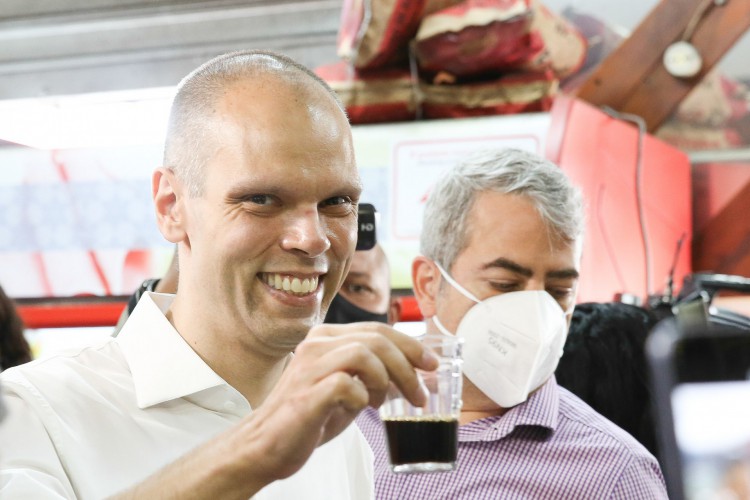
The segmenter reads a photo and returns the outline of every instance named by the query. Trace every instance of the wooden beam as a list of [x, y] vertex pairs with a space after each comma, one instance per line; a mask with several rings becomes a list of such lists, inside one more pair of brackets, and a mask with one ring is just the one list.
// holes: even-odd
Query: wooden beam
[[744, 276], [750, 276], [750, 220], [747, 216], [750, 211], [750, 183], [747, 183], [717, 215], [698, 233], [694, 235], [692, 251], [693, 257], [693, 268], [697, 273], [702, 271]]
[[636, 114], [644, 119], [650, 132], [655, 131], [672, 114], [683, 99], [719, 61], [750, 26], [750, 0], [726, 0], [722, 6], [712, 2], [698, 23], [690, 41], [702, 56], [703, 66], [698, 75], [689, 79], [676, 78], [668, 73], [662, 63], [663, 54], [669, 45], [681, 39], [690, 21], [700, 9], [703, 0], [662, 0], [647, 16], [633, 32], [592, 74], [578, 90], [577, 96], [596, 106], [608, 106], [620, 112]]

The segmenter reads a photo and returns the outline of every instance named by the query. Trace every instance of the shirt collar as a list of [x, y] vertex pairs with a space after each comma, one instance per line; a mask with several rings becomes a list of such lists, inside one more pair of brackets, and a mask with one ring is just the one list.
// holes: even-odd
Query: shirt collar
[[511, 433], [519, 426], [528, 426], [540, 428], [553, 433], [557, 428], [559, 417], [559, 396], [554, 374], [524, 402], [510, 409], [504, 415], [486, 418], [461, 426], [459, 438], [462, 441], [490, 441], [502, 439]]
[[174, 299], [174, 295], [148, 292], [143, 295], [115, 340], [120, 346], [132, 373], [138, 406], [142, 409], [160, 403], [176, 399], [227, 383], [218, 375], [198, 356], [167, 319], [165, 314]]
[[512, 417], [514, 427], [520, 425], [537, 426], [546, 428], [553, 431], [557, 428], [559, 412], [559, 395], [557, 389], [556, 379], [553, 374], [540, 388], [530, 395], [526, 403], [516, 406], [506, 413], [506, 416]]

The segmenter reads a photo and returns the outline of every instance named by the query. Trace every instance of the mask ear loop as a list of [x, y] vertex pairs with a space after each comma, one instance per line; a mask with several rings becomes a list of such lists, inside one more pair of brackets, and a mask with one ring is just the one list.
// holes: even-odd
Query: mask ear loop
[[447, 330], [442, 324], [438, 318], [435, 314], [431, 319], [435, 325], [442, 334], [450, 336], [454, 336], [454, 334]]
[[480, 303], [481, 301], [463, 287], [450, 276], [442, 267], [439, 263], [433, 261], [439, 270], [444, 279], [450, 284], [459, 292], [466, 297], [476, 303]]
[[[435, 261], [433, 261], [439, 270], [442, 276], [453, 288], [466, 297], [476, 303], [482, 302], [479, 300], [452, 278], [442, 267], [442, 266]], [[453, 336], [454, 334], [448, 331], [440, 321], [436, 314], [431, 319], [437, 328], [444, 334]]]

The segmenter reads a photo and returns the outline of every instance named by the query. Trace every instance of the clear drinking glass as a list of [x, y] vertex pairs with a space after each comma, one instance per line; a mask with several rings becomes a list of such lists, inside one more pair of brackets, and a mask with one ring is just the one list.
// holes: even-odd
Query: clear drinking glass
[[384, 423], [392, 471], [398, 473], [447, 471], [455, 469], [458, 443], [458, 423], [461, 406], [462, 376], [462, 348], [463, 340], [450, 335], [438, 334], [425, 334], [418, 338], [435, 353], [440, 361], [439, 366], [435, 372], [417, 371], [428, 396], [426, 404], [421, 407], [412, 406], [392, 384], [384, 402], [379, 411], [381, 419]]

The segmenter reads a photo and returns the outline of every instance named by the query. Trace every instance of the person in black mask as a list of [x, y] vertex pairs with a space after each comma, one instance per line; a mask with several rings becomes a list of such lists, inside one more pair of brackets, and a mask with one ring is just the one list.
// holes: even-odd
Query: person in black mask
[[391, 297], [390, 276], [390, 270], [387, 258], [381, 246], [375, 245], [372, 249], [356, 251], [353, 258], [351, 267], [338, 293], [332, 301], [324, 321], [326, 323], [343, 324], [366, 321], [372, 321], [393, 324], [399, 320], [400, 309], [397, 301]]

